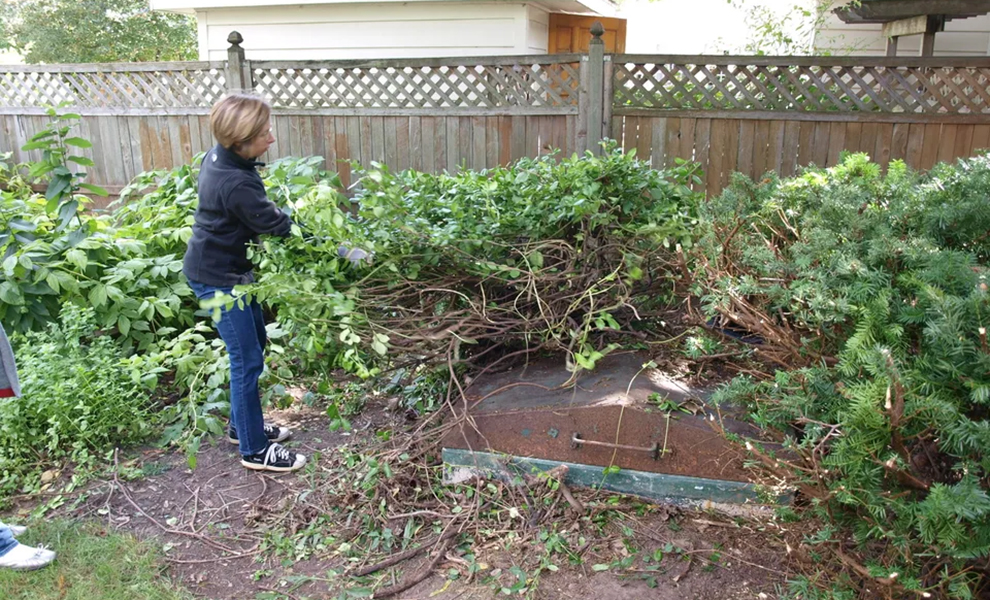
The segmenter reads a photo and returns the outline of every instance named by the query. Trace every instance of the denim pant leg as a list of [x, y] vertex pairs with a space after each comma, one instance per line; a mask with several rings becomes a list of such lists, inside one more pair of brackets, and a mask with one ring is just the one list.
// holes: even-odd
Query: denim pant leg
[[[230, 387], [231, 423], [238, 434], [240, 454], [245, 455], [257, 454], [265, 450], [269, 444], [264, 432], [264, 424], [259, 393], [258, 380], [264, 368], [263, 350], [265, 343], [263, 317], [260, 306], [255, 301], [221, 309], [221, 318], [215, 325], [226, 346], [230, 362]], [[233, 288], [221, 288], [190, 281], [190, 286], [200, 299], [211, 298], [219, 291], [229, 294]]]
[[18, 543], [13, 536], [8, 526], [4, 524], [0, 523], [0, 556], [3, 556], [18, 545]]

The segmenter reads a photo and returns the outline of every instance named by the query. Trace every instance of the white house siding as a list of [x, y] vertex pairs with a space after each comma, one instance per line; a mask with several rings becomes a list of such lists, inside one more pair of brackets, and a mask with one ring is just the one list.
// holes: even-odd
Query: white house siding
[[196, 11], [199, 27], [200, 59], [205, 60], [222, 60], [226, 57], [228, 35], [233, 29], [241, 33], [248, 59], [264, 60], [399, 58], [526, 54], [547, 51], [546, 27], [547, 17], [542, 10], [523, 3], [487, 3], [415, 2], [411, 3], [381, 3], [302, 5], [269, 7], [227, 8]]
[[[846, 24], [832, 13], [816, 36], [814, 45], [821, 52], [844, 55], [885, 55], [886, 39], [881, 35], [882, 24]], [[990, 14], [976, 17], [948, 21], [945, 26], [945, 31], [937, 34], [935, 38], [934, 56], [985, 56], [990, 54]], [[922, 36], [916, 35], [898, 38], [898, 55], [917, 55], [920, 50]]]
[[549, 34], [549, 11], [541, 7], [532, 5], [527, 5], [527, 20], [526, 43], [527, 53], [534, 54], [544, 54], [548, 52]]

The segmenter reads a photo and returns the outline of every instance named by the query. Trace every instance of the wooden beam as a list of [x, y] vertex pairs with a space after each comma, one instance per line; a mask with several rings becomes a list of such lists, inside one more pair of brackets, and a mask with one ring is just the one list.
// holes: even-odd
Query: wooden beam
[[882, 28], [882, 35], [887, 38], [894, 38], [902, 36], [922, 34], [928, 32], [928, 17], [924, 14], [919, 16], [883, 23]]
[[897, 37], [887, 37], [886, 42], [886, 56], [893, 57], [897, 55], [898, 39]]
[[990, 0], [909, 0], [862, 0], [861, 2], [849, 4], [834, 11], [840, 19], [847, 23], [883, 23], [922, 15], [937, 14], [944, 15], [948, 18], [962, 18], [984, 14], [990, 12]]

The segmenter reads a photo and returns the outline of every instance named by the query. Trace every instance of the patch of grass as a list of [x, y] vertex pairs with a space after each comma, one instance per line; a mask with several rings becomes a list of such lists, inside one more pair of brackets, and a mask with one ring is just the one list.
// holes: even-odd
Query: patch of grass
[[98, 525], [58, 521], [33, 525], [20, 540], [29, 545], [44, 544], [57, 552], [58, 556], [53, 564], [41, 570], [32, 572], [16, 572], [0, 568], [0, 599], [13, 600], [191, 600], [192, 596], [171, 583], [164, 573], [160, 554], [155, 546], [126, 535], [118, 534]]

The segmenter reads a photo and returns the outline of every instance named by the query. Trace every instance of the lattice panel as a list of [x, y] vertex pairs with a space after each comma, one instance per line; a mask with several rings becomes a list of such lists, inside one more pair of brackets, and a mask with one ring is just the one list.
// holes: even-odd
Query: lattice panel
[[803, 66], [771, 65], [639, 64], [618, 62], [615, 66], [614, 107], [642, 108], [816, 112], [855, 111], [954, 114], [973, 114], [990, 113], [990, 67]]
[[67, 102], [75, 108], [172, 108], [209, 107], [225, 93], [225, 74], [222, 67], [203, 69], [186, 69], [89, 71], [75, 70], [70, 67], [63, 70], [0, 70], [0, 106], [19, 107], [40, 107]]
[[253, 74], [256, 90], [272, 99], [273, 106], [281, 108], [447, 108], [557, 107], [578, 105], [579, 65], [563, 63], [545, 64], [354, 67], [314, 66], [303, 68], [269, 67], [256, 62]]

